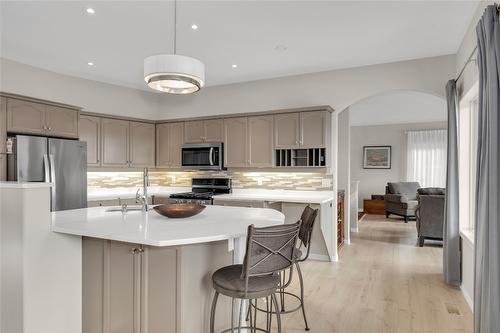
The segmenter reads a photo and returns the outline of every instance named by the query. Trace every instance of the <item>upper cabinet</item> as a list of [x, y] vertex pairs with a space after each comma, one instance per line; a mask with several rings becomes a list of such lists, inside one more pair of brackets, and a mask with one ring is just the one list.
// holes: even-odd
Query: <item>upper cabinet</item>
[[184, 141], [187, 143], [194, 143], [203, 142], [204, 133], [203, 128], [203, 121], [199, 120], [201, 121], [189, 121], [185, 122], [185, 124]]
[[130, 167], [155, 167], [155, 124], [138, 122], [130, 122], [130, 159]]
[[222, 142], [223, 140], [223, 120], [221, 119], [213, 119], [209, 120], [204, 120], [203, 122], [204, 136], [204, 141], [207, 142]]
[[69, 138], [78, 138], [78, 111], [75, 109], [68, 108], [12, 98], [7, 98], [6, 106], [7, 110], [7, 131], [10, 132], [24, 134], [35, 134]]
[[274, 131], [275, 143], [274, 147], [278, 149], [287, 148], [326, 148], [328, 121], [328, 111], [312, 111], [310, 112], [301, 112], [280, 114], [274, 115]]
[[185, 127], [183, 122], [177, 122], [173, 123], [164, 123], [156, 125], [156, 167], [164, 167], [181, 168], [181, 147], [184, 142], [184, 133]]
[[87, 164], [90, 166], [99, 166], [100, 164], [101, 151], [100, 140], [101, 118], [92, 116], [81, 115], [79, 121], [79, 139], [87, 143]]
[[6, 111], [7, 103], [6, 98], [0, 96], [0, 154], [6, 153], [6, 148], [7, 128], [6, 124], [7, 120]]
[[52, 106], [48, 105], [46, 108], [45, 118], [46, 124], [46, 130], [49, 135], [71, 138], [78, 138], [78, 113], [73, 110], [60, 107]]
[[248, 156], [247, 133], [247, 117], [238, 117], [236, 118], [230, 118], [224, 119], [224, 156], [225, 160], [224, 163], [226, 167], [244, 167], [248, 166], [249, 160]]
[[82, 115], [80, 121], [80, 140], [87, 142], [88, 166], [124, 167], [155, 167], [155, 125], [151, 123], [137, 122], [124, 120]]
[[184, 138], [186, 143], [214, 142], [223, 142], [223, 119], [208, 119], [210, 120], [189, 121], [185, 122], [185, 134]]
[[329, 113], [326, 111], [314, 111], [310, 112], [300, 112], [300, 144], [301, 148], [322, 148], [326, 147], [327, 143], [327, 128], [329, 128], [328, 124], [329, 116], [328, 118]]
[[249, 166], [266, 167], [273, 167], [273, 115], [268, 115], [266, 116], [262, 116], [248, 117], [248, 142]]
[[275, 140], [274, 144], [275, 148], [294, 148], [299, 146], [300, 130], [300, 118], [299, 113], [287, 113], [283, 114], [278, 114], [274, 116], [274, 132]]
[[114, 119], [102, 118], [101, 123], [102, 128], [101, 131], [102, 134], [101, 139], [102, 166], [125, 167], [129, 165], [129, 121]]
[[247, 117], [229, 118], [224, 120], [225, 167], [273, 167], [273, 115], [267, 116], [259, 116]]
[[44, 134], [46, 128], [45, 121], [45, 117], [46, 105], [22, 100], [8, 99], [7, 102], [7, 130], [11, 132], [29, 134]]

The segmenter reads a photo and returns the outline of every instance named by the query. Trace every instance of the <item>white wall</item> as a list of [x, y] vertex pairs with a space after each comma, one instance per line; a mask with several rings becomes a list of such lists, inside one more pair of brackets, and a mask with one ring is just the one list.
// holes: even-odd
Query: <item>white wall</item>
[[425, 92], [438, 96], [444, 96], [444, 86], [446, 81], [455, 75], [455, 56], [442, 56], [415, 60], [346, 69], [235, 84], [222, 86], [208, 87], [196, 94], [189, 96], [182, 96], [162, 95], [164, 112], [162, 118], [178, 118], [208, 115], [228, 114], [261, 111], [317, 105], [331, 105], [335, 110], [340, 111], [360, 100], [367, 97], [394, 90], [409, 90]]
[[159, 110], [159, 94], [108, 84], [90, 80], [59, 74], [5, 59], [0, 58], [0, 91], [44, 99], [82, 107], [85, 111], [146, 119], [157, 119]]
[[366, 98], [350, 107], [350, 118], [352, 126], [379, 125], [425, 122], [446, 121], [447, 119], [446, 101], [443, 98], [428, 94], [414, 91], [392, 91], [386, 93]]
[[[364, 126], [351, 126], [351, 180], [359, 180], [359, 204], [361, 209], [364, 198], [370, 198], [371, 194], [384, 194], [387, 182], [391, 182], [404, 181], [406, 176], [406, 138], [405, 131], [411, 130], [426, 129], [447, 128], [446, 122], [433, 122], [429, 123], [397, 124], [386, 125]], [[388, 145], [392, 146], [392, 165], [391, 169], [362, 169], [363, 151], [363, 146], [367, 145]]]
[[394, 90], [409, 90], [425, 92], [438, 96], [444, 96], [444, 82], [455, 74], [455, 56], [450, 55], [407, 61], [286, 77], [220, 86], [207, 87], [198, 93], [187, 96], [180, 96], [152, 93], [59, 74], [0, 58], [0, 91], [14, 93], [71, 104], [83, 107], [86, 111], [151, 119], [167, 119], [263, 111], [319, 105], [329, 105], [339, 111], [366, 97]]

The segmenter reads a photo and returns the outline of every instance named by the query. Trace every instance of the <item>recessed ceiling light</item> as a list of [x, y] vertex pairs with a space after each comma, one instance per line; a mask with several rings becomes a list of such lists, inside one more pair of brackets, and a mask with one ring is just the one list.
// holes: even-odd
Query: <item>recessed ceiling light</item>
[[239, 67], [238, 66], [237, 64], [234, 64], [230, 67], [235, 68]]
[[93, 8], [89, 7], [86, 9], [86, 12], [89, 14], [95, 14], [95, 10]]
[[89, 65], [87, 66], [94, 66], [94, 64], [95, 63], [91, 62], [86, 63]]
[[199, 27], [195, 24], [194, 24], [190, 27], [194, 30], [197, 30], [198, 28]]
[[287, 50], [288, 48], [287, 46], [282, 44], [279, 44], [275, 46], [275, 50], [278, 52], [283, 52]]

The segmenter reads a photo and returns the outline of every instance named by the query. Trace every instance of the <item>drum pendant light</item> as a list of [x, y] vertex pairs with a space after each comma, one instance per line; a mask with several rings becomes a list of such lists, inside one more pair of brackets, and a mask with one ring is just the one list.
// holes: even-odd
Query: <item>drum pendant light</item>
[[163, 92], [175, 94], [190, 94], [198, 91], [204, 86], [205, 74], [205, 66], [200, 60], [190, 57], [176, 54], [177, 7], [177, 1], [174, 1], [174, 37], [173, 54], [160, 54], [147, 57], [144, 61], [144, 78], [148, 86], [153, 89]]

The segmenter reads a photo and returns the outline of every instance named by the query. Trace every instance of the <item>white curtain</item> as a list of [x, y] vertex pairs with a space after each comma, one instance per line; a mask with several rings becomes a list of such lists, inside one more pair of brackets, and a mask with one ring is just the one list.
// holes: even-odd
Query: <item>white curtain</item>
[[446, 181], [447, 142], [447, 129], [439, 129], [437, 130], [425, 130], [411, 131], [407, 132], [407, 181], [418, 181], [422, 187], [445, 187]]

